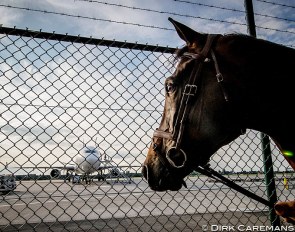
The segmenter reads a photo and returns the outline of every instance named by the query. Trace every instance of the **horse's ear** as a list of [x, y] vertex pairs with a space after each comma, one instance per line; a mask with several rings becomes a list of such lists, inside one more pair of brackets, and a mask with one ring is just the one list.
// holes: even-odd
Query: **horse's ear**
[[188, 46], [192, 46], [195, 42], [197, 46], [204, 43], [205, 38], [205, 35], [197, 32], [185, 25], [176, 21], [169, 17], [168, 19], [174, 26], [180, 38], [186, 42]]

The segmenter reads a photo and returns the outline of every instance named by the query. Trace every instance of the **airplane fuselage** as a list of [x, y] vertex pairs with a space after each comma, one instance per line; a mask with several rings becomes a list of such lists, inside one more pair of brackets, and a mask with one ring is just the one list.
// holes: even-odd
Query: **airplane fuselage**
[[99, 150], [98, 152], [97, 148], [88, 146], [89, 147], [85, 147], [80, 154], [75, 157], [75, 162], [76, 168], [75, 172], [81, 174], [87, 173], [89, 174], [98, 171], [100, 168], [101, 164]]
[[75, 159], [75, 165], [77, 165], [75, 172], [79, 174], [88, 173], [92, 173], [98, 171], [100, 168], [101, 163], [99, 157], [93, 154], [86, 154], [85, 156], [81, 155], [78, 155]]

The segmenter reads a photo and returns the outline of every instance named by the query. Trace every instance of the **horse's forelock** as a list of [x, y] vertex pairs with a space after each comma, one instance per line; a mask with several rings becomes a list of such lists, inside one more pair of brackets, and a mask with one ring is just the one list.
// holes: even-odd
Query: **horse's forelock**
[[189, 52], [187, 51], [189, 50], [187, 46], [182, 47], [184, 48], [177, 49], [175, 53], [176, 57], [176, 59], [178, 59], [182, 57], [185, 52]]

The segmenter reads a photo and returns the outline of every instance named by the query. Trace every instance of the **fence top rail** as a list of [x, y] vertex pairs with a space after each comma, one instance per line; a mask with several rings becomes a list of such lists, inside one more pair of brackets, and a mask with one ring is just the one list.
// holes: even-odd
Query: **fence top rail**
[[154, 45], [143, 44], [126, 42], [120, 41], [100, 39], [90, 37], [86, 37], [76, 36], [65, 34], [57, 34], [53, 32], [51, 33], [49, 32], [37, 31], [26, 29], [11, 28], [7, 27], [0, 26], [0, 34], [12, 35], [17, 36], [36, 38], [50, 40], [54, 40], [67, 42], [87, 44], [99, 46], [103, 46], [121, 48], [137, 50], [145, 51], [158, 52], [167, 53], [171, 53], [171, 54], [175, 52], [176, 48], [166, 47]]

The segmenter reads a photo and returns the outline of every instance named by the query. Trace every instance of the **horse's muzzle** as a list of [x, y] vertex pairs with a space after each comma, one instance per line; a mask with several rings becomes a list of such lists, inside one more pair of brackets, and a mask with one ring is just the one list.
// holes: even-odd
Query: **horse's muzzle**
[[157, 172], [147, 165], [144, 165], [142, 169], [142, 173], [144, 177], [147, 181], [149, 185], [150, 188], [155, 191], [167, 191], [165, 190], [178, 191], [183, 186], [187, 187], [186, 184], [183, 179], [170, 174], [167, 170], [162, 169], [159, 173]]

